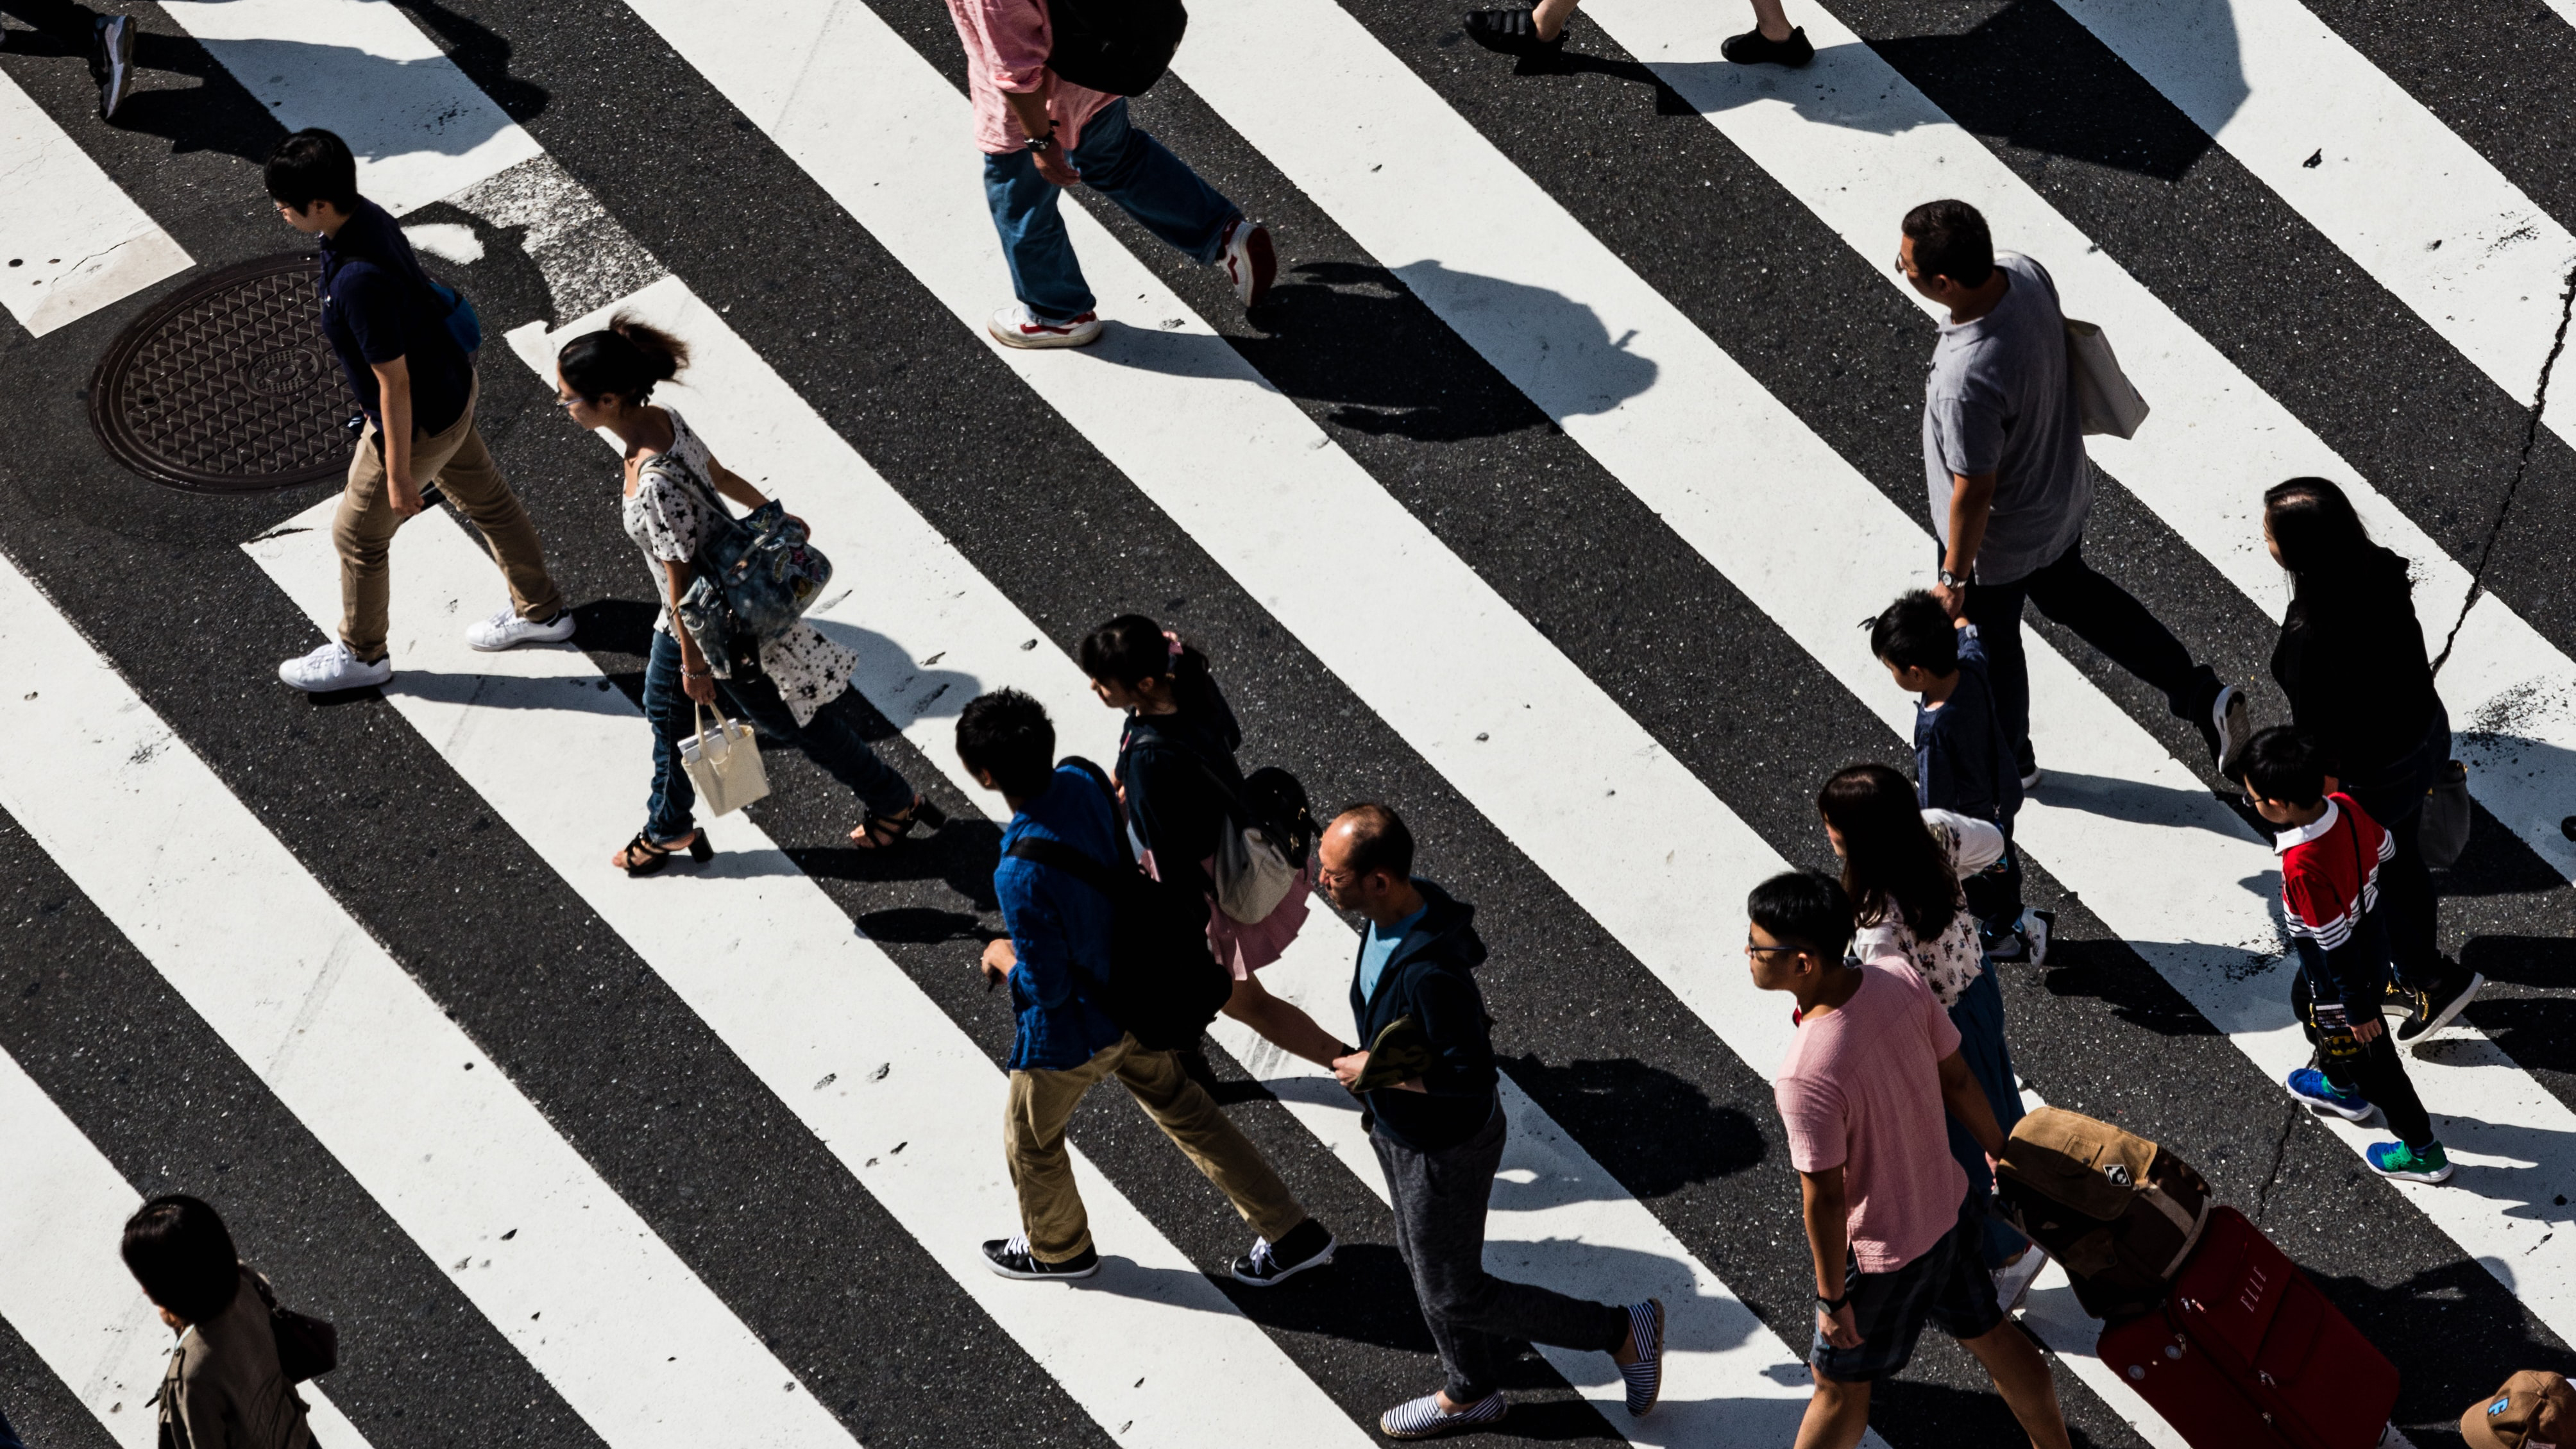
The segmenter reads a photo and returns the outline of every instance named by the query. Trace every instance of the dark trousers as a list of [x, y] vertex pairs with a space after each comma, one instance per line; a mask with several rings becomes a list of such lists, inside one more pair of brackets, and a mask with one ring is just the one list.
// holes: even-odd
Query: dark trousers
[[[2004, 1032], [2004, 1008], [1993, 962], [1982, 962], [1979, 976], [1947, 1011], [1961, 1038], [1959, 1052], [1984, 1094], [1998, 1127], [2007, 1137], [2025, 1113]], [[1982, 1265], [1990, 1271], [2003, 1266], [2028, 1246], [2028, 1239], [1999, 1214], [1984, 1210], [1992, 1195], [1992, 1172], [1982, 1148], [1955, 1117], [1944, 1117], [1950, 1151], [1969, 1176], [1969, 1196], [1978, 1203], [1981, 1227], [1976, 1246]]]
[[2437, 946], [2438, 909], [2430, 869], [2423, 857], [2420, 838], [2421, 816], [2426, 796], [2450, 757], [2451, 733], [2446, 711], [2438, 706], [2426, 736], [2411, 752], [2384, 766], [2357, 772], [2339, 783], [2393, 838], [2394, 856], [2380, 866], [2377, 917], [2385, 924], [2392, 967], [2400, 984], [2414, 990], [2431, 990], [2444, 985], [2445, 967]]
[[1498, 1103], [1492, 1117], [1473, 1137], [1455, 1147], [1426, 1153], [1391, 1142], [1381, 1131], [1370, 1136], [1389, 1187], [1398, 1246], [1448, 1377], [1444, 1389], [1453, 1402], [1470, 1405], [1496, 1392], [1502, 1367], [1516, 1356], [1516, 1341], [1612, 1353], [1626, 1340], [1630, 1322], [1625, 1308], [1576, 1299], [1553, 1291], [1491, 1276], [1483, 1266], [1485, 1222], [1491, 1186], [1504, 1149], [1508, 1122]]
[[[915, 793], [901, 775], [878, 758], [847, 712], [854, 706], [846, 693], [818, 708], [809, 724], [800, 727], [773, 683], [764, 678], [750, 683], [716, 680], [719, 703], [731, 718], [747, 718], [771, 742], [791, 742], [856, 794], [871, 812], [881, 815], [897, 815], [912, 805]], [[657, 841], [673, 840], [693, 830], [694, 787], [680, 763], [680, 743], [695, 734], [697, 707], [681, 689], [682, 656], [674, 635], [656, 629], [645, 675], [642, 706], [654, 732], [654, 765], [646, 831]]]
[[[2422, 1148], [2437, 1141], [2428, 1115], [2405, 1070], [2402, 1053], [2387, 1029], [2351, 1055], [2337, 1055], [2312, 1021], [2313, 994], [2306, 970], [2294, 975], [2293, 1005], [2303, 1030], [2317, 1051], [2317, 1063], [2329, 1082], [2342, 1091], [2357, 1093], [2381, 1111], [2389, 1129], [2411, 1148]], [[2379, 1021], [2383, 1003], [2377, 1000], [2346, 1003], [2350, 1021]]]
[[1991, 865], [1959, 882], [1968, 909], [1978, 922], [1982, 947], [1992, 953], [2014, 939], [2023, 913], [2023, 872], [2013, 840], [2013, 820], [2009, 816], [1995, 822], [2005, 838], [2005, 853]]
[[2175, 716], [2195, 720], [2214, 697], [2220, 684], [2213, 669], [2194, 663], [2185, 647], [2123, 588], [2090, 568], [2081, 558], [2081, 539], [2057, 560], [2011, 583], [1976, 583], [1967, 590], [1966, 615], [1977, 627], [1989, 660], [1990, 682], [2004, 727], [2013, 740], [2017, 764], [2026, 776], [2036, 762], [2029, 736], [2030, 689], [2021, 625], [2025, 599], [2053, 621], [2065, 626], [2130, 673], [2165, 693]]

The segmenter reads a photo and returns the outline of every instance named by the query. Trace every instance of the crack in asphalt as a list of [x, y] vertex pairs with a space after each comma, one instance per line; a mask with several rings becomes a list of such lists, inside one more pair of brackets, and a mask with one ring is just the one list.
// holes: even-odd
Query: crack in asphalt
[[2258, 1227], [2265, 1223], [2269, 1194], [2278, 1181], [2285, 1159], [2291, 1135], [2305, 1109], [2298, 1101], [2287, 1102], [2281, 1131], [2270, 1168], [2257, 1195], [2257, 1208], [2251, 1219]]
[[2551, 348], [2541, 365], [2534, 400], [2527, 414], [2525, 437], [2494, 522], [2483, 543], [2462, 606], [2430, 668], [2436, 676], [2450, 655], [2467, 616], [2483, 593], [2485, 575], [2535, 451], [2554, 370], [2567, 344], [2571, 315], [2576, 313], [2576, 268], [2571, 268], [2561, 300], [2561, 315]]

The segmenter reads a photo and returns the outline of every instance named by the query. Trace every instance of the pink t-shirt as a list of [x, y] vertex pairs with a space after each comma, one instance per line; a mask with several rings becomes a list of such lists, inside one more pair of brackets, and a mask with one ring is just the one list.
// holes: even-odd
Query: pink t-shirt
[[1956, 1224], [1968, 1180], [1949, 1153], [1937, 1062], [1959, 1049], [1960, 1035], [1921, 977], [1898, 958], [1888, 957], [1862, 965], [1863, 983], [1844, 1006], [1802, 1020], [1775, 1080], [1775, 1101], [1786, 1127], [1793, 1166], [1805, 1173], [1843, 1166], [1847, 1203], [1847, 1231], [1858, 1267], [1865, 1273], [1893, 1272], [1928, 1251]]
[[[1051, 28], [1044, 0], [946, 0], [965, 50], [976, 143], [987, 154], [1005, 154], [1023, 149], [1029, 137], [1002, 98], [1002, 92], [1029, 93], [1040, 89], [1051, 48]], [[1076, 147], [1086, 121], [1119, 97], [1058, 80], [1053, 83], [1052, 108], [1063, 152]]]

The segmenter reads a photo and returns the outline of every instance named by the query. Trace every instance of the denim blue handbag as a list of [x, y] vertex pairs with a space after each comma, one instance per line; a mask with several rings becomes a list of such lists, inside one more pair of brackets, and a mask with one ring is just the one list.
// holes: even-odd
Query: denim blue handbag
[[783, 504], [774, 498], [741, 519], [734, 518], [714, 491], [689, 468], [681, 471], [708, 496], [712, 520], [694, 559], [695, 576], [679, 603], [678, 616], [718, 677], [736, 678], [744, 666], [757, 673], [757, 643], [786, 634], [819, 597], [834, 572], [827, 558], [809, 544], [805, 525], [787, 516]]

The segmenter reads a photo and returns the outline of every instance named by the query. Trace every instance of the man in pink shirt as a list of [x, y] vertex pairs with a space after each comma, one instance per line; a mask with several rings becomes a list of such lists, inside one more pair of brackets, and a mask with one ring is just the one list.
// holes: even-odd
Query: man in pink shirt
[[996, 311], [987, 328], [1004, 345], [1023, 348], [1078, 347], [1096, 340], [1102, 328], [1060, 215], [1060, 189], [1083, 183], [1111, 199], [1149, 231], [1202, 263], [1222, 263], [1247, 311], [1262, 301], [1276, 274], [1275, 252], [1267, 228], [1253, 222], [1144, 131], [1129, 124], [1126, 98], [1070, 83], [1049, 69], [1054, 36], [1046, 0], [947, 0], [965, 51], [977, 146], [985, 153], [985, 188], [1012, 276], [1017, 301]]
[[1853, 933], [1853, 910], [1838, 882], [1817, 872], [1790, 872], [1763, 882], [1750, 895], [1747, 957], [1757, 987], [1791, 993], [1798, 1004], [1796, 1037], [1775, 1078], [1775, 1096], [1801, 1182], [1816, 1283], [1815, 1329], [1809, 1360], [1816, 1387], [1796, 1440], [1797, 1449], [1852, 1449], [1866, 1429], [1871, 1381], [1903, 1370], [1927, 1321], [1953, 1335], [1976, 1355], [2036, 1447], [2062, 1449], [2070, 1442], [2046, 1361], [2001, 1310], [1977, 1249], [1983, 1207], [1947, 1147], [1944, 1107], [1993, 1155], [2005, 1145], [1983, 1093], [1959, 1053], [1960, 1035], [1921, 978], [1901, 957], [1852, 966], [1842, 958]]

